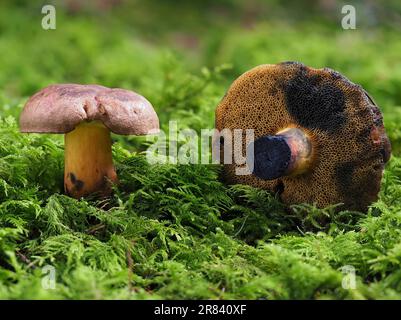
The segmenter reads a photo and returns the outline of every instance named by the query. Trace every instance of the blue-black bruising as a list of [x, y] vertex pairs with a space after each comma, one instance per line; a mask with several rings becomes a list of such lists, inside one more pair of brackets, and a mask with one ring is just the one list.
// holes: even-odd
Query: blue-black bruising
[[313, 129], [319, 129], [331, 133], [333, 133], [340, 129], [346, 122], [345, 107], [345, 99], [343, 91], [333, 84], [324, 83], [319, 75], [309, 76], [306, 66], [300, 65], [299, 70], [294, 77], [283, 85], [283, 89], [285, 94], [286, 106], [288, 111], [298, 124], [306, 128]]
[[358, 208], [357, 204], [355, 203], [355, 199], [359, 199], [361, 196], [361, 190], [363, 190], [369, 186], [369, 181], [365, 181], [368, 183], [364, 186], [363, 184], [353, 182], [353, 176], [358, 165], [355, 161], [350, 161], [337, 165], [335, 172], [336, 178], [338, 182], [337, 184], [340, 192], [344, 199], [344, 204], [351, 207], [355, 209], [359, 209], [363, 210], [365, 208]]
[[[253, 144], [254, 151], [252, 156], [252, 152], [247, 152], [250, 157], [247, 161], [249, 163], [253, 162], [253, 174], [261, 179], [268, 180], [273, 180], [285, 175], [291, 160], [291, 150], [284, 137], [280, 136], [264, 136], [255, 140]], [[252, 145], [248, 147], [248, 151], [249, 151]]]
[[69, 177], [72, 183], [76, 189], [78, 191], [79, 191], [83, 188], [84, 184], [84, 182], [83, 181], [76, 178], [74, 173], [70, 172], [69, 175]]

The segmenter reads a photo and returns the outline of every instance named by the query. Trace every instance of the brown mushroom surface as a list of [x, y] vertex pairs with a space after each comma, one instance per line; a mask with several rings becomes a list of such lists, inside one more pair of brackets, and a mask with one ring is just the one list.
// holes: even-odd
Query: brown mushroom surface
[[[224, 165], [224, 176], [227, 182], [246, 184], [278, 193], [285, 204], [314, 203], [319, 207], [342, 203], [341, 209], [366, 210], [368, 205], [377, 199], [385, 163], [389, 160], [391, 152], [390, 142], [385, 132], [381, 113], [378, 107], [362, 88], [331, 69], [315, 69], [296, 62], [286, 62], [275, 65], [261, 65], [241, 75], [232, 85], [216, 109], [216, 127], [220, 132], [224, 129], [254, 129], [255, 136], [252, 174], [238, 176], [235, 169], [241, 166], [234, 163]], [[243, 137], [242, 150], [250, 149]], [[221, 153], [225, 150], [221, 144]]]
[[126, 135], [138, 135], [153, 134], [159, 132], [159, 123], [157, 115], [149, 101], [138, 94], [124, 89], [112, 89], [97, 85], [61, 84], [48, 86], [31, 97], [25, 105], [20, 117], [20, 131], [28, 133], [65, 133], [65, 171], [64, 178], [65, 192], [73, 197], [78, 198], [94, 193], [104, 196], [110, 193], [112, 183], [117, 181], [117, 176], [112, 162], [111, 141], [110, 132]]

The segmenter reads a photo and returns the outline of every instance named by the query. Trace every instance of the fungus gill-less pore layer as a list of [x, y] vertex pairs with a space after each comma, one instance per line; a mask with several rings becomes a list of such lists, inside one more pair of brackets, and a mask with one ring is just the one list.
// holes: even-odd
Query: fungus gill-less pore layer
[[[296, 62], [287, 62], [275, 65], [261, 65], [243, 74], [233, 83], [216, 110], [216, 126], [217, 130], [230, 129], [254, 129], [255, 139], [268, 135], [274, 135], [284, 129], [291, 127], [299, 127], [307, 133], [313, 144], [313, 162], [311, 168], [305, 173], [295, 176], [284, 176], [274, 180], [264, 180], [252, 175], [235, 175], [236, 164], [224, 164], [224, 177], [228, 183], [239, 183], [269, 190], [280, 195], [283, 202], [288, 204], [301, 203], [314, 203], [319, 207], [324, 207], [332, 204], [343, 203], [343, 208], [364, 211], [370, 203], [376, 200], [385, 163], [389, 160], [391, 149], [389, 141], [384, 130], [381, 112], [372, 100], [360, 86], [353, 83], [339, 73], [327, 68], [317, 70]], [[246, 150], [246, 142], [244, 136], [242, 150]]]

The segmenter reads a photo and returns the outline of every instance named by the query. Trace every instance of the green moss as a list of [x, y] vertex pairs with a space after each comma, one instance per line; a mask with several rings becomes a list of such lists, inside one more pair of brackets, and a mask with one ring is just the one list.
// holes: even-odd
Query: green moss
[[[61, 195], [63, 150], [59, 142], [51, 136], [20, 134], [12, 117], [1, 121], [1, 142], [0, 183], [2, 187], [2, 201], [0, 207], [0, 298], [128, 298], [241, 298], [252, 299], [369, 298], [399, 297], [401, 244], [400, 159], [394, 157], [386, 171], [381, 198], [366, 215], [355, 212], [341, 212], [338, 216], [331, 214], [332, 208], [319, 210], [311, 206], [297, 206], [291, 215], [274, 197], [263, 191], [244, 186], [225, 187], [218, 179], [219, 166], [195, 165], [149, 165], [144, 155], [128, 153], [120, 144], [113, 147], [117, 170], [121, 181], [113, 197], [104, 202], [77, 200]], [[356, 290], [346, 290], [341, 287], [343, 276], [340, 268], [351, 264], [356, 270], [358, 285]], [[56, 269], [57, 284], [55, 290], [43, 290], [41, 267], [51, 264]], [[319, 225], [320, 217], [325, 217], [328, 223]]]

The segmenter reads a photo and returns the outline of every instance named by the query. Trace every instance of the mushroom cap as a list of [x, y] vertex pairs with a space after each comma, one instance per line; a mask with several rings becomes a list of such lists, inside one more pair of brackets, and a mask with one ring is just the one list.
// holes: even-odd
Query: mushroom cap
[[45, 133], [67, 133], [73, 130], [80, 122], [99, 120], [111, 131], [117, 134], [126, 135], [138, 135], [153, 134], [159, 132], [159, 121], [157, 115], [149, 101], [142, 96], [134, 92], [122, 89], [116, 88], [111, 89], [103, 86], [97, 85], [63, 84], [55, 84], [42, 89], [30, 98], [25, 105], [20, 117], [20, 128], [21, 132]]
[[[327, 68], [315, 69], [296, 62], [286, 62], [274, 65], [261, 65], [245, 73], [235, 80], [216, 109], [216, 128], [220, 131], [224, 129], [254, 129], [255, 140], [266, 135], [274, 135], [287, 127], [299, 127], [310, 136], [314, 150], [312, 167], [305, 173], [295, 176], [285, 176], [272, 180], [261, 179], [252, 174], [246, 175], [236, 175], [235, 169], [242, 166], [234, 164], [224, 164], [224, 177], [228, 183], [246, 184], [278, 193], [285, 204], [314, 203], [319, 207], [342, 203], [341, 209], [348, 209], [365, 211], [368, 205], [377, 199], [385, 163], [389, 160], [391, 152], [390, 142], [385, 132], [381, 112], [373, 101], [363, 89], [335, 71]], [[242, 152], [247, 149], [245, 135], [242, 141]]]

